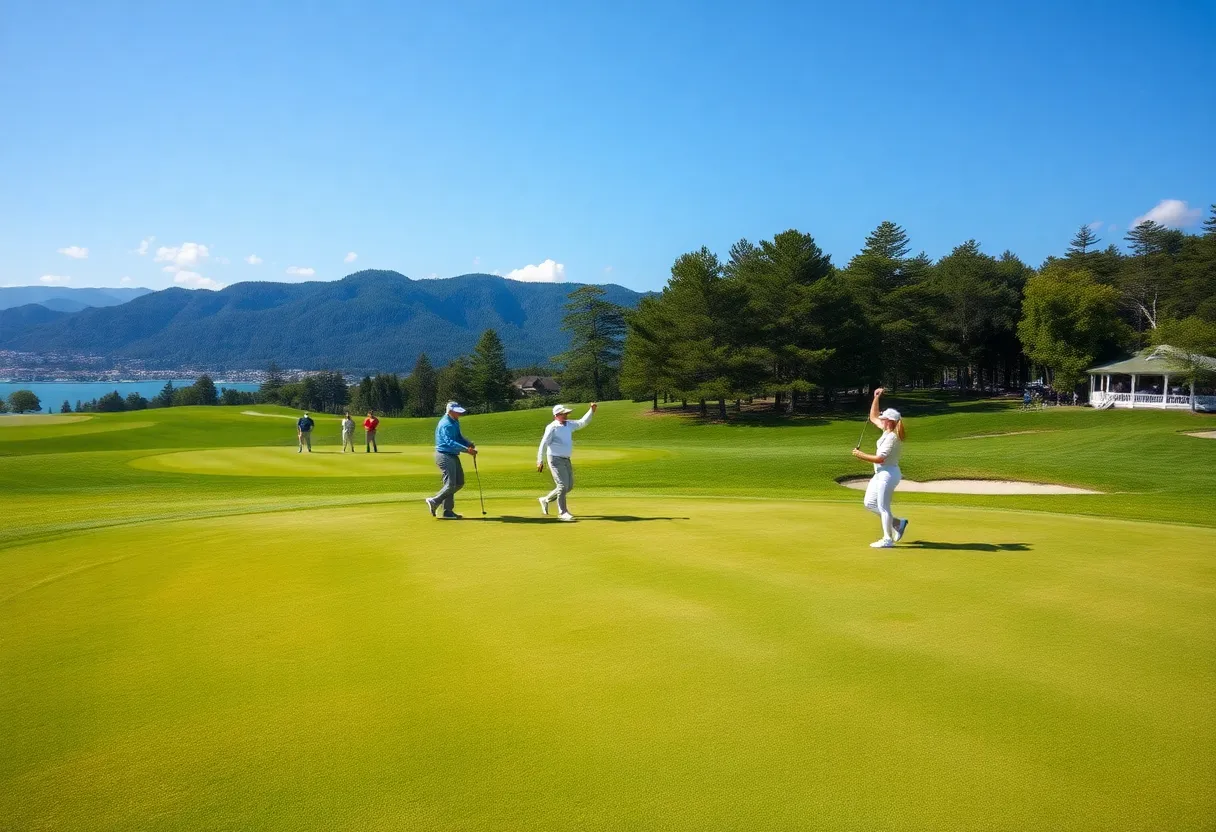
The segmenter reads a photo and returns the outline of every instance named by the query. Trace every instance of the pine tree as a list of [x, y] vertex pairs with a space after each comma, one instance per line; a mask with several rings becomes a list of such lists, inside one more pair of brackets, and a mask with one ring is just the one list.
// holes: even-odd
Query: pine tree
[[569, 390], [579, 398], [606, 399], [618, 389], [621, 353], [625, 332], [624, 309], [604, 299], [606, 292], [600, 287], [588, 285], [569, 293], [562, 329], [571, 334], [570, 350], [552, 360], [564, 365], [561, 377], [563, 388]]
[[1212, 204], [1210, 209], [1211, 213], [1209, 217], [1204, 221], [1203, 226], [1205, 235], [1211, 237], [1216, 237], [1216, 203]]
[[479, 339], [471, 359], [470, 368], [470, 384], [473, 404], [481, 407], [484, 412], [492, 412], [505, 409], [512, 398], [513, 388], [502, 342], [495, 330], [487, 329]]
[[69, 401], [65, 400], [62, 404], [60, 410], [61, 413], [71, 413], [72, 409]]
[[[172, 381], [168, 381], [161, 391], [152, 401], [152, 407], [170, 407], [174, 406], [175, 390]], [[79, 411], [79, 402], [77, 408]]]
[[891, 221], [883, 221], [867, 238], [861, 254], [880, 257], [890, 260], [900, 261], [906, 258], [910, 248], [909, 238], [906, 232], [902, 227]]
[[208, 374], [204, 374], [197, 378], [194, 385], [197, 395], [198, 404], [204, 405], [213, 406], [218, 404], [218, 394], [214, 383]]
[[280, 391], [284, 384], [284, 379], [281, 371], [277, 364], [273, 361], [267, 366], [266, 377], [259, 389], [259, 396], [263, 401], [272, 403], [280, 401]]
[[437, 375], [437, 401], [439, 407], [448, 402], [453, 401], [463, 403], [469, 401], [471, 391], [469, 359], [465, 356], [460, 356], [441, 369]]
[[406, 381], [406, 385], [409, 391], [409, 407], [411, 415], [418, 417], [428, 417], [434, 415], [438, 397], [437, 382], [437, 374], [427, 355], [423, 352], [418, 358], [412, 372]]
[[1085, 259], [1092, 249], [1096, 249], [1097, 244], [1101, 242], [1089, 225], [1082, 225], [1070, 243], [1066, 256], [1072, 259]]

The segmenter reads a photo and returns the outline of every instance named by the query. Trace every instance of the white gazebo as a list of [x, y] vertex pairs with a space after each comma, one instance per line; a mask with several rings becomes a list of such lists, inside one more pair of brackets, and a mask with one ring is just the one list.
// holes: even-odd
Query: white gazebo
[[[1168, 346], [1159, 347], [1143, 350], [1130, 358], [1086, 370], [1090, 378], [1089, 404], [1097, 409], [1118, 408], [1184, 409], [1216, 410], [1216, 395], [1197, 394], [1193, 378], [1183, 385], [1179, 378], [1193, 374], [1190, 370], [1201, 369], [1216, 373], [1216, 358], [1188, 353]], [[1175, 381], [1171, 388], [1171, 375]]]

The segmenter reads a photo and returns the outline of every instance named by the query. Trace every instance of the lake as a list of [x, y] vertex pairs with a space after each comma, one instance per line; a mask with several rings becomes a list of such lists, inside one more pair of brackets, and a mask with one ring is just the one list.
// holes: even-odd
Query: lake
[[[0, 383], [0, 396], [7, 401], [9, 395], [16, 390], [30, 390], [39, 398], [44, 412], [58, 412], [66, 399], [75, 411], [77, 401], [87, 402], [116, 390], [124, 397], [135, 391], [149, 400], [162, 390], [166, 381], [115, 382], [86, 382]], [[216, 382], [217, 389], [231, 388], [241, 391], [256, 391], [260, 385], [252, 383], [238, 383]], [[175, 387], [193, 385], [193, 379], [172, 381]]]

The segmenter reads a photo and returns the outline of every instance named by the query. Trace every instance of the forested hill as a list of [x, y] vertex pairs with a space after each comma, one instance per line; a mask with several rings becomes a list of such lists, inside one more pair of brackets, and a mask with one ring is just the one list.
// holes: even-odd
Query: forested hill
[[[31, 315], [27, 326], [11, 320], [0, 331], [0, 348], [35, 352], [68, 351], [147, 361], [152, 366], [204, 366], [215, 369], [257, 368], [274, 361], [281, 366], [308, 369], [328, 368], [349, 371], [407, 371], [423, 351], [437, 364], [470, 352], [484, 329], [497, 329], [512, 365], [543, 363], [567, 348], [568, 335], [560, 330], [567, 296], [578, 284], [525, 283], [482, 274], [430, 280], [412, 280], [394, 271], [365, 270], [338, 281], [291, 284], [263, 282], [238, 283], [219, 291], [171, 289], [148, 294], [116, 307], [89, 309], [47, 321]], [[607, 300], [630, 308], [643, 296], [617, 285], [606, 285]]]

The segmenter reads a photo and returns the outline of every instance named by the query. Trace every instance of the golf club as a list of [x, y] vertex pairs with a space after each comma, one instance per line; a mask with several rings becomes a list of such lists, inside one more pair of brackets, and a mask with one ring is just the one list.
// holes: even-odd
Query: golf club
[[484, 501], [484, 495], [480, 478], [477, 461], [477, 456], [473, 455], [473, 461], [475, 470], [475, 474], [477, 479], [483, 518], [487, 514]]
[[863, 423], [860, 435], [857, 443], [855, 447], [855, 450], [860, 448], [864, 435], [866, 428], [869, 423], [868, 417]]

